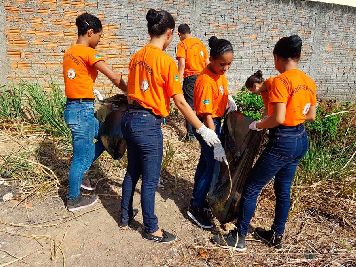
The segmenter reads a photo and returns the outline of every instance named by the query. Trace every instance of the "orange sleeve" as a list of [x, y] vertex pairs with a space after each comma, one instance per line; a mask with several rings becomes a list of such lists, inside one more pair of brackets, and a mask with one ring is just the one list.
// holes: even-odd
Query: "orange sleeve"
[[195, 109], [198, 115], [203, 114], [212, 114], [213, 110], [213, 102], [212, 104], [213, 98], [213, 94], [212, 96], [213, 89], [210, 84], [203, 81], [195, 86], [194, 91], [194, 95]]
[[289, 95], [288, 90], [288, 82], [280, 77], [276, 77], [275, 79], [274, 77], [272, 84], [271, 89], [269, 92], [269, 102], [272, 103], [287, 103]]
[[88, 63], [91, 67], [92, 66], [97, 62], [99, 61], [103, 61], [104, 59], [103, 55], [102, 55], [95, 50], [94, 49], [90, 49], [88, 55]]
[[172, 58], [171, 61], [169, 65], [168, 72], [167, 87], [166, 89], [169, 97], [171, 97], [177, 94], [183, 94], [182, 87], [182, 86], [179, 79], [179, 74], [177, 66], [173, 60]]
[[316, 86], [317, 87], [314, 81], [311, 85], [313, 90], [311, 104], [313, 106], [315, 106], [317, 103]]
[[186, 58], [186, 51], [184, 45], [183, 41], [182, 43], [181, 41], [177, 46], [176, 55], [177, 60], [179, 58]]

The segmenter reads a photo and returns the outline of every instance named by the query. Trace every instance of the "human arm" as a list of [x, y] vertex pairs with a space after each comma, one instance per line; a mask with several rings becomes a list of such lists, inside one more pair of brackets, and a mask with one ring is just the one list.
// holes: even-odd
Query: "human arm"
[[94, 64], [94, 66], [95, 68], [106, 76], [112, 81], [114, 85], [120, 89], [125, 92], [127, 92], [127, 86], [126, 82], [122, 79], [122, 74], [118, 74], [113, 71], [104, 61], [99, 61]]
[[213, 130], [205, 126], [198, 118], [195, 113], [189, 105], [184, 98], [183, 94], [176, 94], [172, 96], [172, 97], [176, 106], [191, 125], [196, 129], [197, 133], [201, 135], [204, 140], [206, 141], [209, 146], [212, 146], [217, 144], [221, 144], [220, 140], [216, 134]]
[[316, 117], [316, 105], [312, 106], [311, 105], [308, 111], [305, 115], [305, 119], [309, 121], [314, 121]]
[[182, 83], [184, 76], [185, 62], [185, 58], [179, 57], [178, 60], [178, 66], [179, 78]]
[[273, 128], [281, 124], [285, 121], [286, 109], [286, 103], [274, 103], [273, 106], [273, 113], [269, 116], [265, 118], [261, 121], [256, 123], [256, 126], [258, 129]]
[[203, 116], [204, 120], [204, 124], [209, 128], [215, 131], [215, 127], [212, 116], [211, 114], [204, 114]]

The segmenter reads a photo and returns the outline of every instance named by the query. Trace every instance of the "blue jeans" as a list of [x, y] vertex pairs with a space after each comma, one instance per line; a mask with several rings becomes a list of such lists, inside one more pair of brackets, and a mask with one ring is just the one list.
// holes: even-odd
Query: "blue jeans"
[[273, 224], [271, 228], [278, 235], [283, 235], [290, 207], [290, 192], [297, 165], [308, 149], [308, 137], [303, 124], [295, 127], [280, 126], [270, 130], [269, 138], [269, 142], [254, 166], [247, 180], [241, 200], [240, 212], [238, 218], [238, 230], [240, 234], [245, 236], [248, 232], [248, 228], [256, 207], [256, 202], [259, 195], [264, 186], [274, 177], [274, 189], [276, 197], [275, 215]]
[[84, 102], [79, 100], [77, 101], [73, 101], [67, 102], [64, 112], [64, 119], [71, 131], [72, 137], [73, 154], [69, 174], [69, 184], [68, 199], [73, 200], [80, 196], [80, 188], [84, 175], [88, 170], [97, 157], [101, 155], [104, 150], [104, 146], [98, 137], [99, 126], [99, 122], [94, 115], [94, 107], [93, 102]]
[[121, 221], [128, 221], [132, 218], [133, 208], [133, 197], [136, 185], [140, 176], [142, 175], [141, 196], [141, 201], [144, 229], [148, 233], [152, 233], [158, 230], [158, 220], [155, 214], [155, 196], [160, 176], [161, 167], [163, 152], [163, 137], [161, 128], [162, 118], [153, 115], [149, 112], [145, 110], [130, 110], [124, 116], [121, 123], [122, 127], [123, 135], [127, 143], [127, 148], [128, 164], [122, 187], [121, 216]]
[[[201, 208], [205, 207], [205, 203], [206, 197], [210, 187], [214, 173], [219, 172], [220, 162], [216, 161], [214, 157], [213, 147], [210, 147], [203, 139], [199, 133], [198, 135], [194, 129], [195, 138], [199, 141], [201, 148], [201, 152], [195, 175], [194, 180], [194, 185], [191, 203], [192, 208]], [[221, 131], [221, 118], [216, 118], [212, 121], [214, 121], [215, 129], [216, 134], [220, 137]]]

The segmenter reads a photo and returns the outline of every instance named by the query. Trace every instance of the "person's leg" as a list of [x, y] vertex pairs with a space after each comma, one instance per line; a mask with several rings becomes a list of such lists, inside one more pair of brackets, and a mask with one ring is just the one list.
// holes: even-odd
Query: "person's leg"
[[241, 198], [240, 209], [237, 228], [240, 235], [246, 236], [248, 232], [249, 225], [255, 211], [257, 199], [260, 193], [263, 188], [275, 175], [282, 167], [286, 164], [284, 160], [277, 155], [270, 153], [270, 149], [265, 149], [251, 171], [248, 178]]
[[136, 143], [132, 140], [131, 123], [132, 117], [130, 113], [126, 113], [123, 118], [121, 125], [123, 133], [124, 138], [126, 139], [127, 147], [127, 152], [128, 164], [127, 169], [122, 186], [121, 214], [120, 222], [124, 225], [128, 224], [133, 215], [133, 198], [135, 190], [136, 185], [138, 181], [139, 177], [142, 173], [142, 163], [140, 151]]
[[[197, 76], [193, 75], [195, 76], [190, 76], [184, 79], [183, 82], [183, 92], [185, 100], [186, 100], [190, 107], [194, 110], [194, 87], [197, 77]], [[193, 127], [186, 119], [187, 138], [190, 140], [195, 139], [195, 136], [193, 131]]]
[[161, 120], [151, 116], [150, 122], [150, 126], [147, 128], [144, 136], [142, 136], [140, 149], [142, 154], [142, 177], [141, 198], [141, 202], [143, 214], [143, 221], [146, 234], [147, 233], [154, 233], [159, 229], [158, 224], [158, 220], [155, 214], [155, 196], [160, 176], [163, 153], [163, 137], [161, 127]]
[[296, 158], [290, 163], [286, 165], [276, 174], [274, 183], [274, 187], [276, 198], [275, 214], [274, 221], [271, 228], [277, 236], [283, 235], [285, 229], [285, 225], [288, 217], [290, 206], [290, 194], [291, 188], [296, 171], [297, 166], [300, 161], [307, 151], [308, 147], [308, 141], [307, 134], [305, 133], [300, 136], [296, 138], [297, 145], [296, 148]]
[[94, 110], [91, 103], [85, 102], [76, 103], [71, 103], [66, 106], [64, 117], [67, 124], [71, 131], [72, 135], [73, 155], [69, 173], [69, 186], [68, 199], [74, 200], [80, 196], [80, 187], [84, 174], [89, 168], [95, 155], [94, 134], [92, 127], [92, 118], [94, 115]]

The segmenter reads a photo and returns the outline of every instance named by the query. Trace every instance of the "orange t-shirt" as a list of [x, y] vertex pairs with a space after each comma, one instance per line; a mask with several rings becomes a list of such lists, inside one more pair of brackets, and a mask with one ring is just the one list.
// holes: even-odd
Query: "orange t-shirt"
[[314, 81], [302, 71], [297, 69], [293, 69], [286, 71], [275, 78], [274, 78], [271, 89], [269, 92], [269, 103], [268, 114], [271, 115], [273, 114], [273, 103], [286, 103], [286, 114], [284, 123], [281, 125], [290, 126], [295, 126], [299, 124], [304, 123], [305, 119], [305, 115], [308, 111], [311, 106], [315, 106], [317, 101], [316, 96], [316, 85]]
[[268, 79], [264, 81], [265, 87], [266, 85], [266, 90], [262, 91], [261, 94], [262, 99], [265, 107], [265, 109], [267, 112], [268, 115], [269, 98], [269, 96], [268, 95], [270, 90], [272, 86], [272, 84], [274, 77], [272, 77], [268, 78]]
[[95, 49], [79, 44], [75, 44], [66, 51], [63, 58], [63, 74], [65, 86], [65, 93], [67, 98], [95, 98], [93, 91], [94, 83], [98, 73], [94, 66], [96, 62], [104, 60], [103, 56], [98, 53]]
[[169, 115], [170, 107], [170, 98], [177, 94], [183, 94], [181, 83], [180, 84], [177, 65], [171, 57], [160, 49], [152, 45], [148, 44], [133, 55], [129, 65], [128, 84], [128, 98], [135, 100], [144, 108], [151, 109], [153, 113], [159, 116], [165, 117]]
[[226, 108], [228, 100], [228, 82], [225, 75], [221, 75], [215, 74], [206, 67], [197, 78], [194, 89], [194, 108], [198, 116], [205, 114], [211, 114], [213, 118], [220, 117], [224, 115]]
[[199, 39], [194, 37], [191, 37], [179, 42], [177, 46], [176, 53], [176, 58], [185, 58], [185, 62], [184, 77], [186, 77], [199, 74], [206, 66], [206, 59], [208, 58], [208, 54], [207, 50], [205, 46]]

